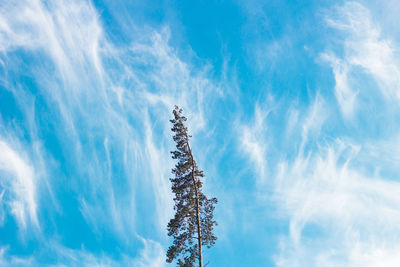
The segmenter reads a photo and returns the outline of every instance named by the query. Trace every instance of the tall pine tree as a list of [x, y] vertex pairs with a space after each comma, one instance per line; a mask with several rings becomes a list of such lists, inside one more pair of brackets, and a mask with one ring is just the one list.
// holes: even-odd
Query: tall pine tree
[[194, 267], [197, 262], [199, 267], [203, 267], [202, 250], [203, 246], [211, 247], [217, 239], [213, 233], [213, 229], [217, 222], [213, 220], [214, 205], [218, 202], [216, 198], [209, 199], [201, 192], [202, 184], [201, 180], [204, 176], [203, 171], [199, 170], [191, 150], [189, 142], [190, 135], [185, 124], [186, 119], [182, 113], [182, 109], [176, 106], [173, 111], [174, 119], [170, 120], [173, 125], [172, 130], [174, 134], [173, 138], [176, 143], [176, 150], [171, 152], [172, 158], [178, 161], [172, 171], [175, 177], [170, 179], [172, 186], [172, 190], [175, 195], [174, 199], [175, 205], [174, 204], [175, 215], [167, 225], [168, 235], [173, 237], [173, 244], [168, 248], [166, 261], [170, 263], [177, 258], [179, 267]]

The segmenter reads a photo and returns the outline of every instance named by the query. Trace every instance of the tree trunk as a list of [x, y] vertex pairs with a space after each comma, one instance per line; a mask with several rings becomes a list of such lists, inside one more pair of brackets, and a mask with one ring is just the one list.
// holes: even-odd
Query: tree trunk
[[197, 185], [197, 181], [195, 175], [195, 165], [194, 158], [192, 154], [188, 140], [187, 139], [187, 144], [192, 163], [192, 177], [194, 185], [196, 198], [196, 208], [197, 228], [198, 239], [199, 253], [199, 259], [198, 257], [199, 263], [199, 267], [203, 267], [202, 256], [202, 240], [201, 229], [200, 216], [199, 199], [199, 195]]

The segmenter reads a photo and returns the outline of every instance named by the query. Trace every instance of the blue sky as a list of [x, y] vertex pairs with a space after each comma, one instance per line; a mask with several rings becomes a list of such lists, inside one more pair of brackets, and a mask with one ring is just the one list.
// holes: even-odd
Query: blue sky
[[215, 211], [217, 244], [204, 252], [205, 261], [211, 266], [398, 266], [400, 262], [400, 179], [400, 74], [400, 31], [397, 24], [400, 7], [397, 1], [200, 1], [83, 1], [0, 0], [0, 266], [166, 266], [165, 253], [170, 243], [166, 230], [167, 223], [173, 215], [173, 203], [169, 180], [174, 163], [169, 152], [174, 149], [169, 120], [174, 104], [182, 107], [188, 119], [194, 153], [200, 167], [205, 173], [204, 192], [220, 200]]

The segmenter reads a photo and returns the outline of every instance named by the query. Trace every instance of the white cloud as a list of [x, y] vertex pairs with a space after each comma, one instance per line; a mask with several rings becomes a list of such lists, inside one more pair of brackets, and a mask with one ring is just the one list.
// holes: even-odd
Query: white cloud
[[[329, 26], [339, 31], [339, 33], [344, 34], [343, 47], [344, 51], [343, 56], [338, 56], [330, 52], [323, 53], [322, 58], [328, 61], [332, 67], [336, 81], [335, 90], [337, 100], [345, 117], [352, 118], [356, 108], [357, 98], [360, 89], [356, 89], [349, 85], [349, 76], [352, 72], [356, 72], [357, 68], [361, 68], [366, 74], [370, 75], [376, 82], [382, 94], [388, 99], [394, 97], [400, 100], [400, 65], [399, 56], [393, 42], [389, 39], [382, 36], [382, 32], [379, 26], [374, 22], [368, 9], [362, 5], [356, 2], [347, 2], [346, 4], [336, 9], [336, 13], [325, 18]], [[360, 87], [365, 87], [360, 79]]]
[[26, 229], [28, 221], [32, 223], [35, 227], [39, 227], [37, 215], [36, 186], [35, 172], [33, 168], [28, 161], [27, 161], [7, 143], [0, 139], [0, 184], [3, 190], [1, 194], [1, 202], [5, 201], [9, 205], [11, 212], [16, 218], [22, 229]]
[[350, 85], [348, 79], [349, 72], [349, 68], [351, 68], [348, 63], [341, 60], [332, 54], [330, 53], [325, 53], [321, 55], [322, 59], [323, 59], [330, 63], [334, 74], [335, 82], [335, 95], [342, 113], [347, 118], [352, 118], [357, 107], [357, 100], [358, 90], [353, 89]]
[[139, 253], [138, 257], [132, 258], [127, 255], [121, 255], [121, 259], [115, 259], [102, 253], [99, 255], [91, 253], [84, 248], [79, 249], [70, 249], [55, 243], [53, 245], [53, 249], [56, 254], [58, 263], [54, 266], [83, 266], [87, 267], [94, 266], [101, 267], [124, 266], [142, 267], [146, 266], [153, 267], [165, 266], [165, 253], [160, 244], [151, 240], [140, 238], [143, 243], [143, 249]]
[[266, 178], [266, 167], [267, 165], [265, 160], [267, 149], [267, 144], [264, 142], [262, 137], [266, 135], [266, 126], [265, 121], [267, 116], [270, 111], [263, 110], [257, 105], [255, 108], [254, 119], [253, 123], [249, 125], [244, 124], [237, 128], [241, 129], [240, 138], [240, 142], [242, 150], [249, 156], [250, 160], [254, 165], [256, 170], [256, 174], [260, 182]]
[[325, 102], [324, 100], [318, 93], [315, 98], [314, 103], [309, 108], [304, 119], [301, 124], [302, 129], [302, 142], [300, 148], [301, 154], [304, 149], [304, 145], [308, 142], [311, 137], [318, 138], [322, 127], [326, 119], [327, 115], [327, 111], [325, 107], [324, 108]]
[[0, 247], [0, 265], [3, 266], [11, 267], [16, 266], [33, 266], [33, 262], [34, 262], [32, 258], [21, 258], [9, 255], [8, 254], [9, 247]]
[[68, 266], [77, 267], [81, 266], [88, 267], [103, 267], [122, 266], [145, 267], [157, 267], [166, 266], [165, 256], [165, 252], [159, 243], [152, 240], [139, 237], [143, 244], [143, 248], [139, 252], [137, 257], [133, 258], [125, 254], [121, 255], [119, 260], [103, 253], [93, 254], [83, 247], [79, 249], [71, 249], [64, 246], [52, 239], [47, 241], [48, 250], [51, 251], [53, 257], [56, 261], [55, 264], [46, 263], [32, 256], [26, 257], [20, 257], [12, 255], [9, 250], [9, 247], [0, 247], [0, 262], [1, 266], [7, 266], [11, 267], [16, 266], [51, 266], [64, 267]]
[[[156, 214], [158, 218], [158, 229], [164, 229], [172, 215], [172, 206], [173, 208], [172, 195], [170, 189], [169, 176], [170, 178], [170, 171], [172, 164], [171, 160], [169, 160], [164, 156], [170, 154], [162, 147], [159, 148], [153, 139], [153, 135], [150, 123], [149, 115], [146, 114], [145, 128], [146, 130], [145, 134], [146, 138], [145, 143], [145, 150], [146, 156], [149, 161], [149, 168], [153, 177], [152, 182], [154, 193], [154, 197], [156, 204]], [[160, 232], [165, 233], [164, 230]]]
[[143, 242], [143, 247], [139, 252], [137, 257], [133, 258], [125, 254], [121, 254], [120, 259], [115, 259], [103, 253], [99, 254], [94, 254], [88, 251], [83, 247], [80, 249], [70, 249], [63, 246], [56, 242], [52, 242], [48, 243], [52, 246], [51, 250], [55, 253], [58, 262], [55, 266], [84, 266], [91, 267], [89, 266], [107, 267], [116, 266], [153, 267], [165, 266], [165, 252], [159, 243], [149, 239], [145, 239], [139, 236], [137, 237]]
[[160, 244], [152, 240], [147, 240], [142, 238], [142, 241], [144, 245], [144, 248], [140, 251], [140, 255], [139, 258], [134, 260], [133, 262], [133, 266], [142, 267], [155, 267], [166, 266], [166, 262], [165, 253], [164, 249], [162, 248]]
[[256, 68], [257, 71], [261, 73], [273, 67], [276, 63], [279, 57], [283, 50], [282, 43], [286, 40], [280, 40], [278, 41], [264, 42], [260, 42], [252, 45], [248, 48], [248, 52], [247, 52], [250, 56], [252, 64], [251, 65]]
[[[360, 266], [364, 263], [372, 264], [367, 266], [375, 266], [373, 262], [378, 263], [384, 256], [394, 254], [393, 247], [399, 246], [397, 240], [400, 236], [397, 232], [397, 226], [400, 222], [400, 198], [397, 193], [400, 189], [400, 183], [393, 181], [389, 181], [379, 177], [369, 176], [352, 166], [353, 158], [358, 157], [359, 147], [337, 140], [336, 145], [328, 147], [305, 158], [299, 155], [293, 163], [284, 162], [280, 164], [276, 187], [276, 202], [282, 212], [282, 216], [288, 216], [290, 223], [290, 234], [288, 238], [282, 240], [281, 253], [277, 260], [278, 266], [301, 266], [305, 264], [309, 266], [333, 266], [345, 263], [346, 266]], [[394, 256], [392, 264], [387, 266], [397, 266], [398, 262]]]

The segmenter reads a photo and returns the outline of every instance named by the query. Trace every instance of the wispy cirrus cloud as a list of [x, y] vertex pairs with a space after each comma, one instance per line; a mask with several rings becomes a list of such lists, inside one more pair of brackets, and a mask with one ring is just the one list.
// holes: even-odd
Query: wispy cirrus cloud
[[[399, 245], [396, 227], [400, 219], [398, 207], [400, 199], [396, 193], [399, 189], [398, 168], [394, 166], [397, 159], [398, 137], [393, 118], [398, 112], [398, 83], [396, 74], [400, 65], [397, 58], [397, 44], [388, 37], [374, 20], [368, 8], [356, 2], [348, 2], [340, 6], [334, 6], [323, 18], [334, 34], [328, 39], [334, 44], [316, 57], [331, 67], [335, 83], [332, 92], [308, 87], [308, 99], [277, 99], [275, 105], [276, 109], [271, 115], [260, 107], [261, 115], [255, 112], [251, 119], [262, 123], [243, 124], [242, 149], [254, 164], [257, 170], [268, 170], [268, 183], [258, 190], [266, 193], [264, 200], [274, 203], [273, 213], [280, 221], [288, 224], [287, 233], [281, 233], [278, 250], [273, 261], [278, 266], [378, 266], [398, 266], [399, 258], [396, 249]], [[353, 130], [354, 124], [362, 128], [367, 120], [368, 128], [362, 133]], [[385, 127], [380, 131], [382, 120], [386, 120]], [[258, 171], [257, 176], [264, 177], [264, 172]], [[339, 105], [332, 105], [331, 96]], [[370, 113], [379, 109], [379, 116]], [[345, 120], [337, 119], [341, 112]], [[375, 125], [377, 132], [368, 130]], [[333, 129], [334, 125], [340, 129]]]
[[[337, 139], [335, 144], [322, 149], [305, 158], [298, 156], [293, 164], [282, 162], [277, 178], [277, 202], [284, 214], [290, 218], [290, 234], [287, 240], [282, 240], [282, 253], [276, 262], [280, 266], [292, 265], [297, 266], [306, 263], [312, 266], [324, 265], [329, 266], [346, 263], [350, 266], [358, 266], [366, 262], [379, 262], [380, 255], [391, 254], [391, 249], [397, 238], [396, 227], [400, 218], [400, 214], [397, 208], [400, 200], [396, 193], [400, 185], [394, 181], [389, 181], [381, 177], [369, 176], [356, 168], [352, 161], [359, 156], [359, 147]], [[372, 263], [366, 266], [375, 266]]]
[[[335, 11], [327, 16], [326, 19], [328, 26], [339, 32], [342, 36], [343, 55], [336, 55], [331, 51], [322, 54], [321, 57], [331, 64], [336, 83], [335, 90], [337, 100], [345, 117], [351, 118], [357, 106], [358, 98], [358, 93], [368, 92], [367, 88], [372, 86], [359, 81], [354, 77], [360, 69], [375, 81], [379, 90], [386, 99], [394, 98], [399, 98], [400, 81], [398, 77], [399, 69], [399, 57], [394, 43], [389, 39], [383, 35], [380, 26], [376, 24], [372, 18], [370, 11], [364, 6], [356, 2], [346, 2], [343, 6], [337, 7]], [[348, 80], [351, 77], [352, 82]]]
[[254, 117], [254, 121], [249, 125], [241, 125], [237, 128], [243, 131], [239, 134], [240, 138], [240, 143], [245, 154], [249, 156], [249, 160], [253, 163], [254, 168], [256, 171], [256, 176], [260, 182], [266, 179], [266, 172], [267, 162], [265, 161], [267, 150], [267, 146], [262, 137], [266, 135], [266, 118], [270, 111], [263, 110], [257, 105], [255, 108]]
[[[126, 17], [129, 11], [110, 13], [108, 1], [21, 1], [0, 4], [0, 100], [4, 100], [6, 108], [0, 102], [0, 225], [12, 233], [29, 229], [45, 229], [24, 238], [38, 247], [32, 248], [16, 237], [5, 236], [0, 247], [0, 265], [111, 266], [164, 266], [167, 241], [165, 226], [173, 211], [168, 180], [173, 163], [168, 152], [173, 148], [170, 130], [170, 111], [176, 103], [187, 113], [196, 158], [207, 177], [204, 188], [220, 199], [216, 212], [220, 240], [212, 257], [217, 264], [224, 265], [220, 255], [240, 266], [269, 257], [277, 266], [351, 266], [398, 265], [398, 204], [398, 129], [396, 125], [398, 109], [398, 58], [396, 44], [366, 6], [353, 2], [331, 8], [320, 21], [305, 16], [318, 10], [314, 7], [302, 6], [288, 12], [291, 6], [256, 2], [244, 5], [244, 16], [251, 16], [240, 31], [255, 39], [227, 45], [225, 50], [235, 47], [248, 57], [222, 55], [225, 60], [219, 74], [210, 63], [194, 63], [190, 54], [178, 50], [173, 30], [165, 22], [154, 28], [136, 24], [134, 19]], [[328, 27], [330, 39], [323, 43], [307, 26], [323, 23]], [[318, 83], [320, 77], [332, 76], [335, 83], [331, 89], [329, 82]], [[272, 17], [269, 10], [292, 15]], [[331, 72], [321, 74], [320, 65], [327, 65]], [[246, 258], [236, 256], [246, 248], [250, 252]], [[255, 247], [269, 252], [255, 256]], [[10, 222], [14, 217], [18, 222], [15, 232]], [[114, 20], [124, 25], [107, 25]]]
[[[339, 266], [376, 266], [382, 264], [386, 266], [397, 266], [399, 262], [398, 254], [393, 248], [399, 246], [396, 226], [400, 219], [398, 207], [400, 200], [396, 193], [399, 189], [398, 179], [393, 179], [394, 168], [390, 167], [391, 172], [381, 172], [380, 166], [388, 166], [397, 156], [386, 146], [397, 147], [395, 136], [387, 140], [378, 134], [362, 138], [350, 131], [344, 131], [339, 135], [335, 132], [322, 131], [328, 138], [316, 138], [317, 145], [306, 148], [307, 153], [298, 153], [295, 158], [281, 161], [276, 176], [275, 198], [281, 215], [289, 219], [289, 234], [281, 237], [280, 252], [275, 261], [278, 266]], [[394, 43], [384, 39], [378, 26], [372, 21], [369, 9], [353, 1], [336, 8], [334, 13], [325, 18], [330, 26], [339, 31], [341, 35], [335, 35], [335, 42], [343, 45], [343, 56], [338, 56], [330, 52], [321, 55], [331, 65], [336, 83], [334, 88], [335, 96], [344, 117], [358, 123], [367, 118], [372, 125], [380, 125], [366, 110], [371, 107], [365, 96], [374, 90], [382, 94], [383, 98], [373, 105], [384, 105], [384, 109], [399, 110], [392, 98], [397, 96], [397, 78], [388, 76], [397, 73], [398, 65]], [[311, 119], [313, 114], [322, 114], [317, 111], [299, 122], [306, 130], [309, 122], [315, 123], [319, 120]], [[334, 107], [326, 106], [328, 114], [323, 117], [326, 125], [333, 119]], [[365, 82], [366, 78], [377, 83], [375, 87]], [[387, 124], [392, 123], [389, 113]]]
[[[45, 161], [24, 159], [4, 141], [0, 143], [2, 169], [16, 176], [15, 181], [8, 179], [10, 186], [14, 192], [13, 211], [24, 229], [31, 223], [37, 228], [40, 221], [57, 233], [69, 231], [64, 224], [47, 225], [61, 216], [71, 216], [89, 226], [91, 233], [100, 246], [107, 243], [107, 237], [119, 241], [122, 247], [117, 251], [104, 251], [104, 255], [77, 250], [51, 238], [54, 247], [61, 247], [54, 253], [61, 257], [54, 260], [55, 264], [78, 266], [109, 266], [122, 265], [145, 266], [162, 266], [164, 262], [164, 251], [161, 244], [166, 241], [165, 228], [172, 211], [172, 198], [169, 192], [168, 179], [172, 163], [168, 152], [171, 148], [170, 127], [170, 110], [178, 103], [190, 116], [191, 132], [201, 131], [206, 126], [205, 105], [215, 99], [212, 93], [220, 91], [219, 87], [210, 77], [210, 66], [194, 67], [188, 58], [184, 61], [169, 44], [170, 34], [168, 27], [141, 30], [139, 26], [135, 26], [128, 36], [141, 35], [128, 43], [113, 44], [102, 24], [101, 16], [91, 1], [60, 1], [49, 3], [38, 1], [18, 1], [0, 6], [0, 45], [3, 75], [1, 85], [13, 95], [9, 97], [18, 104], [15, 108], [21, 111], [21, 120], [28, 122], [20, 126], [18, 138], [24, 135], [42, 145], [37, 153], [33, 153], [35, 147], [26, 147], [32, 156], [46, 154]], [[16, 137], [16, 129], [5, 119], [4, 130], [7, 136]], [[2, 259], [12, 265], [19, 256], [6, 254], [3, 250]], [[23, 74], [30, 80], [15, 86], [11, 80]], [[34, 264], [46, 263], [46, 257], [39, 255], [28, 260]], [[87, 241], [77, 236], [69, 238], [70, 243]], [[51, 250], [50, 246], [41, 243], [41, 251]], [[47, 180], [36, 179], [36, 168], [39, 176], [47, 176]], [[36, 199], [36, 192], [41, 192], [39, 205]], [[144, 242], [144, 251], [138, 250], [140, 242]], [[1, 194], [3, 201], [8, 193], [2, 189]], [[119, 254], [124, 259], [120, 261], [115, 259]], [[44, 212], [37, 213], [38, 206]], [[46, 239], [46, 234], [41, 232], [42, 238]], [[107, 255], [116, 252], [114, 257]]]
[[[14, 149], [7, 143], [0, 139], [0, 184], [2, 189], [1, 196], [1, 203], [6, 203], [6, 206], [15, 217], [22, 229], [25, 230], [31, 223], [33, 227], [38, 228], [39, 224], [37, 213], [36, 180], [35, 171], [30, 162], [25, 159]], [[7, 213], [3, 204], [1, 213], [3, 218], [1, 221], [4, 222], [4, 213]]]
[[348, 63], [341, 60], [335, 56], [329, 53], [322, 54], [322, 59], [323, 59], [330, 63], [334, 74], [335, 82], [335, 93], [337, 101], [341, 110], [343, 114], [346, 118], [352, 118], [357, 108], [357, 100], [358, 90], [351, 87], [348, 77], [349, 73], [349, 68], [350, 68]]
[[[53, 254], [51, 258], [52, 263], [47, 265], [60, 267], [69, 266], [134, 266], [142, 267], [147, 266], [154, 267], [163, 266], [165, 261], [164, 256], [165, 252], [158, 242], [151, 240], [140, 238], [143, 246], [135, 258], [125, 254], [121, 255], [119, 259], [114, 259], [104, 254], [99, 255], [92, 253], [83, 247], [79, 249], [72, 249], [64, 246], [57, 242], [51, 241], [45, 246], [50, 246], [46, 249]], [[36, 257], [31, 256], [27, 257], [20, 257], [9, 254], [10, 247], [0, 247], [0, 262], [2, 265], [11, 267], [18, 266], [33, 266], [42, 265], [42, 262]]]

